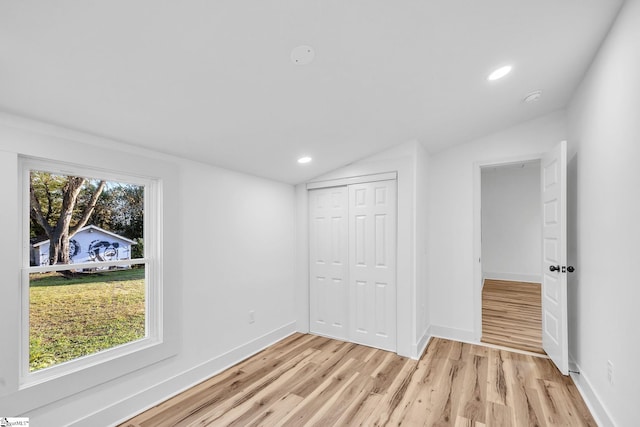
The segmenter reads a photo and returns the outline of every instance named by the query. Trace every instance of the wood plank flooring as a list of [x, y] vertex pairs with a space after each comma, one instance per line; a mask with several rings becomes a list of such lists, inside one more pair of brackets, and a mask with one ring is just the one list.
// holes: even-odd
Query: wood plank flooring
[[517, 282], [487, 279], [484, 283], [482, 295], [482, 337], [481, 341], [489, 343], [537, 353], [543, 354], [541, 330], [542, 330], [541, 297], [540, 284], [536, 283]]
[[571, 380], [560, 374], [550, 360], [487, 347], [434, 338], [422, 358], [416, 361], [385, 351], [311, 335], [295, 334], [247, 360], [151, 409], [124, 423], [120, 427], [209, 426], [522, 426], [597, 426]]

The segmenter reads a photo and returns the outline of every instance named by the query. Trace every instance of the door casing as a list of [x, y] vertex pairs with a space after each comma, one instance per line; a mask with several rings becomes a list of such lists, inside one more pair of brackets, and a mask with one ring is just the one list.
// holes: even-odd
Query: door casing
[[[478, 162], [475, 162], [473, 167], [474, 203], [473, 222], [474, 220], [474, 256], [473, 260], [474, 264], [474, 285], [473, 289], [474, 305], [474, 339], [479, 343], [482, 336], [482, 279], [481, 246], [481, 169], [485, 167], [498, 167], [516, 163], [534, 161], [540, 161], [542, 165], [547, 152], [520, 156], [503, 159], [497, 159]], [[544, 262], [541, 266], [541, 274], [544, 274], [543, 268]], [[558, 366], [560, 370], [564, 372], [564, 366]], [[566, 144], [564, 141], [559, 144]], [[541, 239], [543, 238], [541, 229]], [[555, 150], [555, 147], [549, 151]], [[541, 184], [541, 193], [542, 191], [542, 182]], [[567, 306], [564, 310], [568, 310]]]

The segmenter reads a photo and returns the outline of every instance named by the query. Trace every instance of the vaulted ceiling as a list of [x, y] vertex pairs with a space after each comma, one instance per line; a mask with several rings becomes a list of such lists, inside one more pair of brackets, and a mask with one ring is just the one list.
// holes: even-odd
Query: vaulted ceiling
[[[298, 183], [407, 140], [417, 139], [432, 153], [561, 108], [566, 105], [612, 23], [623, 0], [242, 0], [129, 0], [89, 1], [83, 0], [29, 1], [0, 0], [0, 107], [2, 111], [285, 182]], [[291, 60], [292, 49], [310, 45], [315, 56], [310, 64], [300, 65]], [[511, 64], [514, 70], [502, 80], [488, 83], [486, 77], [497, 65]], [[542, 97], [534, 103], [523, 103], [526, 94], [541, 89]], [[311, 164], [299, 165], [295, 160], [304, 154], [313, 157]]]

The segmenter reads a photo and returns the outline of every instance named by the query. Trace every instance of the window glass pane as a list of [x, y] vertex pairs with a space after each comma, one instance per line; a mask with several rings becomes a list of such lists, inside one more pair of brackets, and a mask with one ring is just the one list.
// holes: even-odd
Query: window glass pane
[[29, 213], [30, 221], [29, 236], [32, 249], [30, 256], [30, 265], [37, 266], [58, 264], [74, 264], [99, 261], [112, 261], [144, 257], [144, 186], [127, 183], [56, 174], [43, 171], [30, 171], [30, 209]]
[[[31, 246], [29, 265], [33, 267], [70, 265], [68, 269], [44, 272], [30, 272], [29, 277], [29, 368], [32, 372], [138, 340], [146, 336], [147, 306], [146, 268], [144, 264], [123, 262], [144, 257], [144, 208], [145, 186], [130, 183], [53, 173], [41, 170], [30, 170], [29, 175], [29, 237]], [[119, 261], [118, 265], [91, 265], [97, 262], [105, 263]]]
[[29, 274], [29, 368], [31, 372], [141, 339], [146, 336], [145, 324], [146, 300], [145, 266], [141, 264], [125, 269], [120, 268], [89, 273], [81, 273], [70, 279], [60, 272], [34, 273]]

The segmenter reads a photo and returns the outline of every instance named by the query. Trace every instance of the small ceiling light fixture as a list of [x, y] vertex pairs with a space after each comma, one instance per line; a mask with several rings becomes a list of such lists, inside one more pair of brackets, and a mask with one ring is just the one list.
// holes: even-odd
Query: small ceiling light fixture
[[541, 98], [542, 94], [542, 90], [538, 90], [529, 93], [523, 98], [523, 102], [528, 103], [532, 103], [537, 101]]
[[494, 70], [487, 78], [487, 80], [492, 81], [494, 81], [500, 79], [504, 77], [511, 72], [513, 66], [507, 65]]
[[296, 161], [301, 164], [306, 164], [311, 162], [312, 160], [312, 158], [308, 156], [303, 156]]

